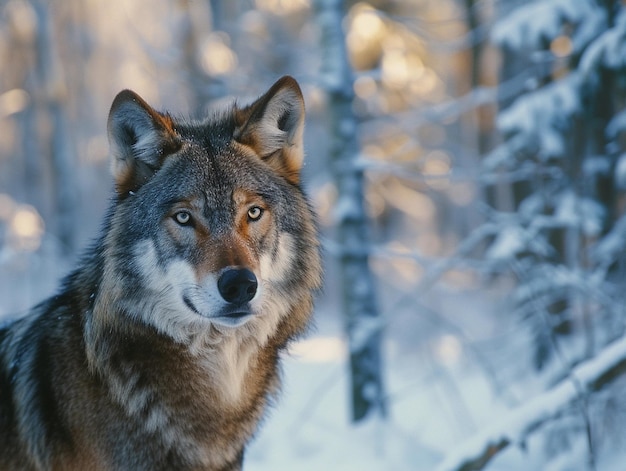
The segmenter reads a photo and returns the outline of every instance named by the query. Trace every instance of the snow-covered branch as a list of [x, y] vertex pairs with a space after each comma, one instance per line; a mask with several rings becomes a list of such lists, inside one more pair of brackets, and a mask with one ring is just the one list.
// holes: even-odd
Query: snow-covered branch
[[428, 289], [446, 273], [457, 265], [459, 258], [463, 257], [473, 250], [487, 238], [499, 233], [502, 228], [501, 223], [487, 223], [480, 226], [473, 231], [460, 243], [452, 256], [440, 260], [432, 265], [415, 289], [415, 293], [423, 293]]
[[578, 365], [568, 376], [549, 390], [511, 411], [494, 424], [473, 437], [451, 452], [435, 471], [466, 471], [483, 469], [486, 464], [501, 451], [510, 445], [523, 442], [530, 434], [545, 423], [558, 416], [567, 408], [589, 393], [599, 390], [606, 384], [626, 371], [626, 336], [610, 344], [595, 357]]
[[598, 33], [606, 19], [603, 9], [598, 9], [592, 0], [581, 0], [574, 2], [567, 0], [543, 0], [539, 1], [528, 2], [514, 11], [496, 24], [492, 31], [492, 40], [497, 44], [517, 50], [527, 48], [538, 49], [546, 38], [552, 39], [560, 33], [563, 24], [570, 24], [580, 26], [574, 31], [573, 44], [576, 50], [585, 47]]
[[483, 168], [467, 168], [453, 169], [446, 173], [434, 174], [427, 174], [415, 165], [397, 164], [361, 156], [355, 163], [361, 170], [392, 175], [417, 181], [427, 183], [435, 181], [464, 182], [468, 181], [475, 182], [485, 185], [492, 185], [498, 183], [512, 183], [540, 177], [557, 177], [561, 175], [556, 168], [543, 167], [530, 162], [519, 165], [517, 169], [497, 172], [483, 164]]

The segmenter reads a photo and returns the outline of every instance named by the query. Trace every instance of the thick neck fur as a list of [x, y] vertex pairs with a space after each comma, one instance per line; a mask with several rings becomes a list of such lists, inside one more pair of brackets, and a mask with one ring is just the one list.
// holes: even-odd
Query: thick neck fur
[[[277, 359], [278, 349], [273, 341], [262, 345], [253, 338], [243, 338], [234, 332], [220, 332], [212, 327], [204, 331], [190, 334], [186, 342], [178, 342], [147, 325], [133, 319], [118, 311], [104, 314], [118, 319], [114, 322], [101, 323], [93, 319], [104, 315], [100, 313], [88, 319], [85, 328], [88, 361], [92, 372], [100, 376], [108, 386], [112, 397], [132, 415], [143, 408], [141, 401], [156, 400], [161, 394], [168, 395], [178, 388], [198, 388], [199, 394], [191, 398], [194, 403], [209, 401], [217, 414], [221, 411], [242, 409], [261, 392], [255, 387], [259, 382], [266, 383], [273, 372]], [[145, 391], [139, 391], [139, 375], [141, 375], [141, 385], [151, 389], [150, 398], [144, 397]], [[271, 362], [267, 363], [269, 355]]]

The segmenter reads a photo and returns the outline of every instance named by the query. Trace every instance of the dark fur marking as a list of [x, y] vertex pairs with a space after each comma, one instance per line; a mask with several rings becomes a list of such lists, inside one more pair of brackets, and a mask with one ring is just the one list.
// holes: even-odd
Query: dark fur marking
[[35, 392], [32, 407], [39, 409], [41, 420], [47, 439], [56, 443], [62, 443], [64, 447], [71, 450], [73, 447], [71, 436], [64, 423], [64, 420], [57, 407], [58, 401], [54, 384], [58, 379], [53, 377], [54, 371], [51, 359], [52, 352], [49, 346], [47, 338], [39, 338], [32, 366], [32, 375], [38, 380], [35, 386]]
[[[6, 407], [0, 407], [0, 432], [12, 430], [15, 428], [15, 405], [13, 395], [13, 387], [11, 379], [13, 372], [4, 366], [4, 362], [0, 362], [0, 404], [4, 404]], [[8, 334], [8, 328], [2, 328], [0, 331], [0, 345], [4, 345], [7, 340]]]

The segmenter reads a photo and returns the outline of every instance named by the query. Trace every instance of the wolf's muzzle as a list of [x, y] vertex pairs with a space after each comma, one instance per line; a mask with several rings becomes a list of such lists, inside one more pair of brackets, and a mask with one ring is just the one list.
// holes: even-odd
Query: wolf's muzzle
[[240, 306], [250, 301], [256, 295], [258, 284], [257, 279], [253, 272], [248, 269], [234, 268], [229, 268], [222, 273], [218, 280], [218, 289], [223, 299], [227, 302], [235, 305]]

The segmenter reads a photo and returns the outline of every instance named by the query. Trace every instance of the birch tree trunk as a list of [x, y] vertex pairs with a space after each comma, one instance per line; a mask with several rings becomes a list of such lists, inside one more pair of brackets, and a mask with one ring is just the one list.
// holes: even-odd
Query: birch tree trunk
[[225, 94], [225, 90], [221, 90], [221, 94], [215, 92], [219, 89], [223, 89], [223, 84], [203, 70], [198, 58], [202, 44], [202, 35], [219, 29], [215, 26], [220, 24], [221, 9], [219, 0], [211, 0], [210, 5], [199, 2], [184, 2], [182, 6], [186, 12], [183, 29], [181, 49], [183, 53], [183, 62], [182, 66], [188, 79], [191, 102], [194, 107], [193, 116], [205, 116], [208, 105], [212, 99]]
[[381, 355], [382, 323], [376, 303], [374, 280], [369, 265], [368, 223], [364, 203], [363, 171], [356, 163], [359, 152], [357, 137], [357, 121], [352, 110], [354, 93], [352, 71], [348, 59], [342, 23], [344, 16], [342, 0], [316, 0], [316, 6], [318, 19], [322, 34], [323, 66], [323, 82], [328, 98], [328, 103], [331, 165], [339, 196], [336, 213], [340, 254], [339, 258], [343, 309], [347, 334], [350, 345], [350, 367], [352, 387], [352, 417], [355, 422], [372, 415], [385, 416], [385, 405], [381, 366]]
[[57, 39], [54, 33], [54, 27], [48, 3], [44, 1], [33, 2], [33, 7], [37, 18], [38, 28], [36, 41], [37, 51], [36, 69], [37, 85], [41, 91], [36, 93], [40, 98], [51, 122], [50, 134], [44, 138], [48, 141], [43, 146], [50, 154], [56, 216], [55, 230], [65, 254], [70, 254], [74, 252], [76, 240], [75, 214], [77, 198], [75, 159], [73, 142], [70, 135], [70, 126], [66, 113], [67, 93], [65, 79], [57, 48]]

